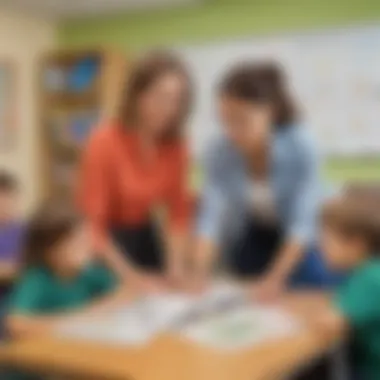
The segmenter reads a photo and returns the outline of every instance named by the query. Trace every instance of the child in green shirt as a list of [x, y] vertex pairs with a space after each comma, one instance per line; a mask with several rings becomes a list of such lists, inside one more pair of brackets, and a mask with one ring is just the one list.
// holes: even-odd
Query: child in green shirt
[[66, 206], [47, 205], [38, 212], [32, 219], [27, 230], [25, 252], [22, 271], [10, 297], [9, 312], [6, 321], [6, 329], [10, 336], [14, 338], [33, 335], [49, 334], [56, 325], [69, 317], [104, 311], [129, 301], [130, 292], [123, 286], [118, 286], [115, 276], [103, 266], [95, 262], [92, 254], [87, 227], [81, 218], [72, 210]]
[[358, 380], [380, 380], [380, 196], [370, 189], [361, 188], [361, 191], [348, 192], [326, 205], [323, 211], [321, 240], [322, 250], [330, 267], [352, 272], [347, 280], [337, 291], [334, 297], [331, 309], [319, 319], [318, 324], [323, 331], [332, 334], [337, 333], [350, 332], [353, 338], [355, 353], [355, 369], [359, 370]]

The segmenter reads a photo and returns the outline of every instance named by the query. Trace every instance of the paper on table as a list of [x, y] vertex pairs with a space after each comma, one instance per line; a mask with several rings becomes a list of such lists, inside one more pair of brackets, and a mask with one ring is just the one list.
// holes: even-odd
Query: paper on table
[[218, 311], [220, 312], [227, 311], [240, 305], [245, 304], [249, 302], [246, 294], [243, 288], [226, 282], [219, 282], [214, 284], [213, 284], [211, 288], [207, 291], [203, 298], [201, 302], [207, 314], [208, 313]]
[[150, 329], [156, 331], [160, 331], [168, 329], [173, 323], [182, 318], [182, 316], [191, 314], [197, 307], [197, 299], [188, 295], [177, 293], [166, 293], [152, 296], [141, 299], [140, 304], [140, 312], [144, 318], [146, 325], [150, 326]]
[[155, 325], [162, 329], [167, 329], [176, 330], [182, 328], [188, 324], [204, 318], [208, 315], [217, 311], [222, 312], [247, 302], [243, 290], [239, 287], [222, 282], [216, 282], [205, 293], [199, 296], [192, 296], [188, 294], [164, 294], [152, 297], [147, 301], [148, 307], [155, 316]]
[[282, 338], [296, 333], [301, 327], [298, 321], [281, 309], [273, 307], [265, 307], [257, 305], [247, 305], [219, 314], [215, 315], [186, 327], [182, 332], [185, 337], [198, 343], [220, 349], [237, 349], [246, 347], [261, 343], [269, 340]]
[[141, 344], [145, 343], [161, 330], [179, 329], [217, 312], [222, 312], [230, 309], [243, 301], [243, 293], [240, 288], [224, 283], [215, 283], [203, 296], [192, 296], [187, 294], [173, 293], [166, 293], [144, 297], [130, 305], [125, 306], [108, 314], [89, 319], [90, 318], [69, 321], [58, 328], [57, 333], [61, 336], [78, 338], [112, 343], [131, 344]]
[[238, 303], [241, 304], [245, 299], [244, 294], [240, 287], [233, 286], [226, 283], [214, 283], [211, 287], [205, 294], [199, 296], [177, 293], [167, 293], [149, 296], [141, 300], [141, 310], [144, 314], [146, 323], [153, 329], [158, 331], [180, 326], [199, 319], [217, 310], [222, 311]]
[[64, 337], [73, 337], [87, 340], [127, 344], [143, 344], [150, 340], [153, 336], [159, 332], [168, 329], [175, 322], [181, 319], [183, 315], [190, 314], [194, 309], [197, 302], [194, 298], [185, 295], [168, 293], [160, 295], [146, 297], [139, 300], [131, 305], [127, 305], [104, 315], [98, 316], [91, 318], [76, 319], [60, 325], [56, 333]]
[[127, 306], [109, 314], [90, 318], [77, 319], [69, 321], [59, 326], [56, 332], [60, 337], [72, 338], [109, 343], [131, 345], [138, 345], [146, 343], [152, 336], [154, 332], [144, 322], [136, 306]]

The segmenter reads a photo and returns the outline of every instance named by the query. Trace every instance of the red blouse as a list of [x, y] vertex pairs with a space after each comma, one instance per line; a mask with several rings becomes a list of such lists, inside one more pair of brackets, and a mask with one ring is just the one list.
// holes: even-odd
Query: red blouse
[[176, 142], [159, 145], [151, 162], [143, 157], [140, 141], [136, 133], [123, 129], [117, 125], [110, 124], [98, 128], [91, 137], [86, 148], [83, 156], [79, 179], [79, 201], [80, 205], [92, 224], [97, 247], [102, 246], [107, 238], [107, 230], [113, 226], [138, 226], [148, 222], [155, 207], [163, 204], [168, 207], [170, 224], [176, 228], [182, 227], [187, 223], [189, 216], [189, 194], [187, 185], [188, 167], [187, 151], [183, 142]]

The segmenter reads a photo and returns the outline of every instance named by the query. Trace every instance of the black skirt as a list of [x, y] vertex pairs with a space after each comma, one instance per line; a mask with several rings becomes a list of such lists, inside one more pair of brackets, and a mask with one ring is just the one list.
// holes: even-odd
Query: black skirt
[[270, 224], [260, 223], [250, 220], [246, 225], [240, 239], [232, 246], [232, 250], [227, 254], [231, 261], [231, 268], [234, 273], [235, 274], [242, 277], [249, 276], [259, 276], [265, 272], [273, 262], [283, 241], [283, 233], [281, 228], [276, 224]]
[[[240, 240], [233, 246], [232, 251], [228, 253], [232, 261], [231, 266], [232, 271], [238, 276], [243, 278], [248, 277], [258, 277], [266, 272], [276, 258], [276, 255], [284, 240], [284, 234], [282, 230], [278, 225], [261, 223], [249, 221], [246, 225]], [[330, 356], [321, 358], [318, 362], [294, 376], [289, 378], [299, 380], [329, 380], [335, 378], [331, 376], [332, 368], [332, 360]]]
[[163, 241], [162, 236], [157, 226], [152, 221], [146, 224], [138, 227], [124, 227], [126, 226], [112, 228], [111, 233], [115, 243], [125, 256], [126, 258], [139, 267], [144, 270], [155, 272], [160, 272], [163, 268], [164, 258]]

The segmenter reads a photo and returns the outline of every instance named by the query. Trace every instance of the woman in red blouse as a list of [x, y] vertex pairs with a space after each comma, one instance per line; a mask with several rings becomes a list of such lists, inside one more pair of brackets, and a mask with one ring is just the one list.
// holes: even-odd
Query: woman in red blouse
[[[181, 133], [188, 113], [191, 95], [189, 78], [185, 68], [178, 58], [168, 53], [156, 52], [147, 56], [136, 65], [128, 80], [118, 121], [99, 127], [91, 137], [83, 157], [80, 180], [79, 202], [92, 225], [96, 248], [119, 274], [147, 285], [151, 283], [148, 273], [157, 272], [163, 273], [172, 280], [181, 278], [183, 273], [184, 246], [189, 215], [189, 196], [187, 186], [188, 162], [186, 143]], [[165, 226], [156, 224], [157, 206], [164, 206], [168, 210]]]

